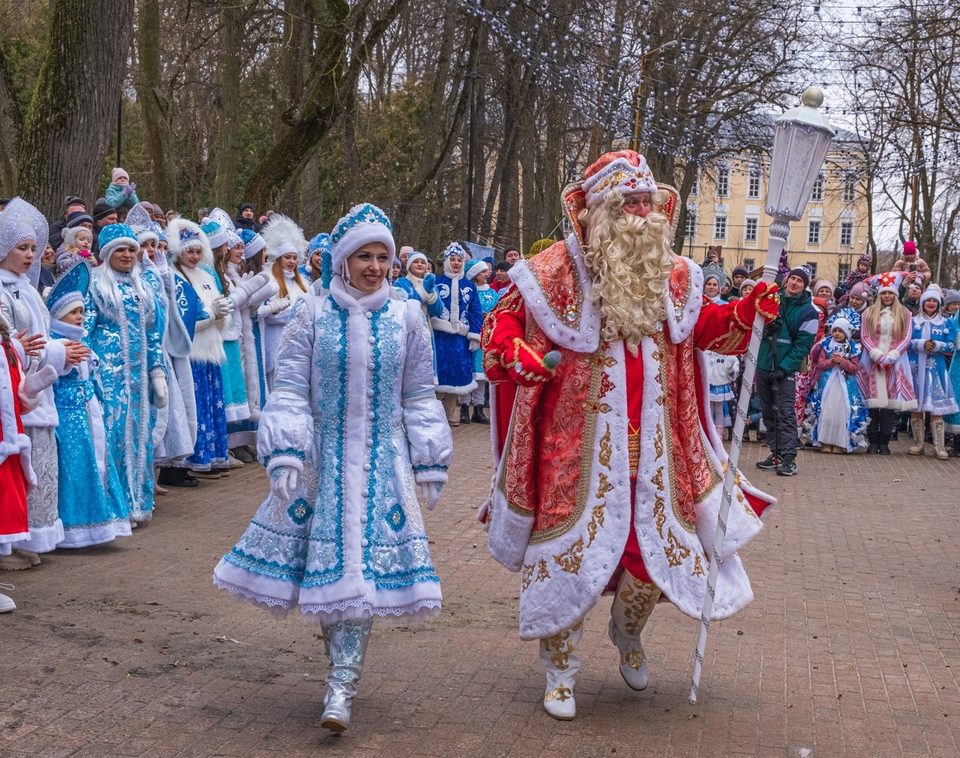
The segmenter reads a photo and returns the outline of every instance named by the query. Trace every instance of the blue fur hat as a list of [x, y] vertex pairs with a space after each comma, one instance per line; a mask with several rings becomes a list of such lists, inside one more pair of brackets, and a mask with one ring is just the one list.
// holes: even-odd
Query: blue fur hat
[[58, 279], [47, 296], [46, 305], [53, 319], [58, 319], [78, 307], [84, 305], [90, 282], [90, 270], [87, 264], [79, 261]]
[[443, 252], [443, 259], [446, 260], [455, 255], [460, 257], [465, 261], [469, 260], [471, 257], [468, 251], [458, 242], [452, 242]]
[[229, 242], [229, 237], [228, 230], [215, 221], [208, 220], [199, 227], [206, 235], [212, 249], [216, 249]]
[[265, 249], [266, 243], [262, 236], [253, 230], [248, 228], [240, 228], [237, 232], [244, 244], [244, 260], [249, 259]]
[[131, 246], [135, 252], [139, 252], [140, 246], [135, 232], [129, 225], [117, 223], [106, 226], [100, 231], [98, 239], [99, 245], [99, 251], [98, 256], [102, 264], [107, 265], [110, 256], [117, 247], [124, 246]]
[[331, 235], [326, 233], [319, 233], [310, 240], [307, 250], [308, 256], [318, 250], [328, 251], [332, 252], [332, 244]]

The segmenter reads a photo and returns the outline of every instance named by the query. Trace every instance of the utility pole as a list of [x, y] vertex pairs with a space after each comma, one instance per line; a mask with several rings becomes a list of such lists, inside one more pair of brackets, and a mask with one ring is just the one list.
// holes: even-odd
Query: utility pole
[[467, 75], [469, 82], [469, 115], [468, 138], [468, 179], [466, 233], [466, 241], [473, 242], [474, 196], [475, 178], [476, 121], [477, 111], [476, 81], [480, 75], [474, 67]]

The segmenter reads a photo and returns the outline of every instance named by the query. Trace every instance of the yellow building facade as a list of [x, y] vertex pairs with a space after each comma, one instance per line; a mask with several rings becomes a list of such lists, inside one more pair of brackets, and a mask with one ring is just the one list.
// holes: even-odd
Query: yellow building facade
[[[737, 265], [752, 271], [764, 265], [771, 218], [763, 211], [769, 174], [768, 157], [757, 156], [729, 158], [702, 169], [687, 202], [688, 215], [684, 238], [684, 253], [701, 263], [709, 247], [721, 247], [724, 266], [728, 276]], [[803, 217], [791, 225], [791, 233], [787, 248], [791, 267], [806, 265], [814, 272], [812, 279], [827, 279], [835, 284], [855, 267], [857, 258], [867, 250], [868, 220], [867, 187], [863, 162], [857, 159], [857, 153], [837, 140], [814, 186]]]

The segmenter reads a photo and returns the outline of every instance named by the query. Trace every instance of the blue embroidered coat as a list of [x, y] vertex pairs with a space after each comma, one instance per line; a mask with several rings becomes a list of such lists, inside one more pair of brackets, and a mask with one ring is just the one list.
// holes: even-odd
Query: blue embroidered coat
[[[958, 412], [958, 405], [947, 367], [947, 359], [955, 354], [957, 339], [957, 326], [955, 321], [939, 315], [929, 318], [922, 314], [913, 317], [912, 335], [909, 346], [909, 356], [918, 406], [917, 412], [928, 412], [934, 415], [943, 416]], [[925, 346], [929, 340], [933, 343], [933, 352], [927, 352]]]
[[470, 345], [471, 339], [478, 344], [483, 323], [483, 314], [475, 286], [462, 276], [452, 277], [445, 275], [436, 278], [439, 300], [443, 306], [442, 314], [431, 318], [436, 349], [438, 392], [461, 395], [472, 391], [477, 386], [474, 377], [474, 363]]
[[329, 291], [306, 293], [294, 306], [280, 347], [275, 385], [260, 418], [258, 452], [269, 473], [288, 465], [301, 473], [292, 500], [281, 502], [269, 494], [240, 540], [215, 568], [214, 583], [256, 602], [284, 610], [298, 606], [305, 617], [325, 623], [342, 618], [438, 613], [441, 596], [414, 484], [445, 481], [452, 454], [451, 433], [434, 390], [430, 334], [418, 302], [391, 299], [389, 285], [359, 301], [347, 293], [340, 277], [334, 277]]
[[116, 288], [119, 304], [112, 304], [106, 290], [110, 285], [98, 276], [93, 279], [87, 298], [83, 325], [86, 335], [85, 342], [99, 359], [100, 377], [104, 395], [104, 421], [107, 449], [120, 476], [130, 517], [139, 522], [150, 520], [154, 502], [152, 429], [155, 411], [151, 405], [149, 372], [153, 369], [165, 369], [160, 336], [156, 321], [157, 305], [153, 288], [118, 272]]

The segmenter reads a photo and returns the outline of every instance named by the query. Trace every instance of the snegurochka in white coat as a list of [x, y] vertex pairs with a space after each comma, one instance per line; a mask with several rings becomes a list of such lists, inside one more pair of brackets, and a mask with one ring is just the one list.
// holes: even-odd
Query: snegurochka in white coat
[[437, 503], [452, 456], [451, 433], [435, 393], [431, 336], [419, 302], [396, 299], [386, 277], [396, 253], [389, 220], [377, 207], [366, 204], [354, 207], [333, 229], [332, 280], [328, 291], [315, 284], [294, 306], [281, 340], [274, 387], [259, 422], [258, 453], [271, 478], [271, 491], [239, 542], [217, 565], [213, 580], [219, 586], [281, 613], [297, 607], [304, 618], [320, 621], [331, 665], [321, 724], [337, 732], [347, 728], [374, 616], [431, 616], [440, 612], [441, 594], [416, 493], [417, 484], [430, 509]]

